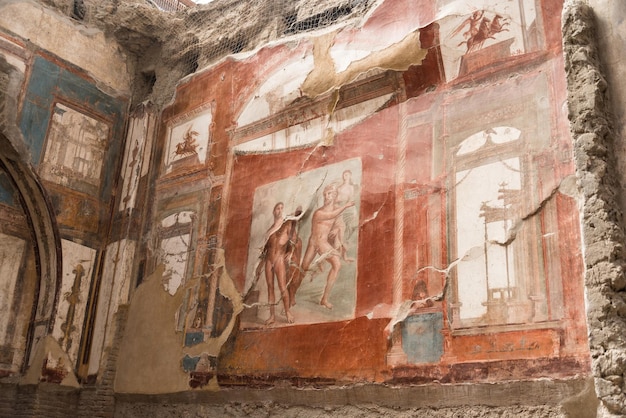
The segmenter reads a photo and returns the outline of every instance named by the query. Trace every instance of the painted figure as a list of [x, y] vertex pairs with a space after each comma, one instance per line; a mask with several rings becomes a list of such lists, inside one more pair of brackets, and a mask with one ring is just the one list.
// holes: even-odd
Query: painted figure
[[[280, 202], [275, 205], [273, 210], [274, 222], [266, 234], [265, 247], [262, 255], [268, 292], [268, 301], [270, 308], [270, 316], [266, 322], [266, 326], [275, 323], [275, 306], [276, 302], [274, 284], [274, 276], [277, 280], [286, 318], [288, 323], [294, 323], [294, 318], [290, 310], [291, 306], [296, 303], [290, 299], [295, 298], [295, 289], [290, 293], [288, 289], [294, 276], [300, 274], [291, 265], [294, 260], [297, 267], [301, 250], [301, 242], [297, 236], [297, 220], [293, 217], [284, 218], [283, 214], [284, 204]], [[301, 210], [296, 210], [296, 217], [300, 214]]]
[[197, 154], [197, 149], [198, 145], [196, 141], [196, 137], [200, 134], [196, 131], [192, 130], [192, 126], [190, 126], [185, 133], [182, 141], [176, 144], [176, 148], [174, 152], [176, 156], [187, 156]]
[[[303, 271], [307, 272], [315, 256], [319, 254], [320, 258], [316, 263], [325, 260], [330, 264], [331, 268], [328, 274], [326, 284], [319, 304], [331, 310], [333, 305], [328, 301], [328, 298], [339, 272], [341, 265], [340, 255], [334, 245], [334, 240], [331, 236], [336, 220], [347, 208], [354, 206], [354, 202], [351, 200], [342, 205], [338, 206], [335, 205], [338, 195], [337, 185], [331, 184], [326, 186], [323, 193], [324, 201], [323, 206], [318, 209], [313, 213], [311, 227], [311, 232], [302, 264]], [[336, 231], [332, 233], [336, 235]]]
[[484, 14], [484, 9], [475, 11], [466, 19], [452, 32], [450, 36], [452, 37], [456, 35], [468, 25], [468, 30], [463, 33], [463, 37], [467, 39], [473, 38], [478, 33], [481, 20]]
[[485, 10], [480, 10], [475, 12], [465, 20], [452, 32], [451, 36], [458, 34], [464, 27], [469, 26], [469, 29], [462, 34], [467, 40], [460, 42], [458, 46], [465, 44], [467, 48], [467, 53], [480, 49], [488, 39], [495, 39], [495, 35], [501, 32], [508, 31], [507, 27], [510, 23], [510, 18], [497, 14], [491, 19], [485, 16]]
[[[356, 228], [356, 208], [352, 206], [347, 208], [337, 217], [329, 235], [329, 241], [340, 254], [341, 257], [344, 261], [351, 262], [355, 260], [348, 257], [347, 252], [346, 240], [349, 239]], [[352, 181], [352, 172], [346, 169], [342, 174], [342, 182], [337, 188], [337, 198], [335, 202], [335, 207], [340, 207], [348, 202], [353, 201], [355, 193], [355, 187]]]

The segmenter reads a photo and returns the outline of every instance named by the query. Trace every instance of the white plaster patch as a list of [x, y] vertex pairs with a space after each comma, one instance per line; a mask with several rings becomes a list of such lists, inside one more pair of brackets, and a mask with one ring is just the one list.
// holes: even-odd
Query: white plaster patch
[[291, 62], [269, 76], [267, 80], [262, 84], [252, 96], [252, 98], [244, 108], [237, 120], [238, 126], [244, 126], [269, 116], [279, 110], [285, 107], [291, 102], [301, 96], [300, 87], [314, 66], [314, 60], [312, 55], [308, 55]]
[[184, 281], [187, 267], [191, 235], [189, 233], [168, 238], [161, 239], [161, 259], [165, 266], [165, 270], [162, 279], [164, 289], [173, 296]]

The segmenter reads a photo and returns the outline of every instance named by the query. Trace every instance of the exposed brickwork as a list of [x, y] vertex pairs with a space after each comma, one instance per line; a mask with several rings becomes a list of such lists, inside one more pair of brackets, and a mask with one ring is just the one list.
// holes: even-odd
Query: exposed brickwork
[[105, 369], [99, 382], [95, 385], [79, 389], [47, 383], [42, 383], [38, 385], [21, 385], [9, 383], [0, 383], [0, 417], [34, 417], [58, 418], [71, 417], [110, 418], [115, 416], [115, 401], [113, 386], [120, 343], [123, 337], [124, 327], [127, 317], [128, 306], [124, 305], [119, 307], [115, 319], [116, 330], [113, 347], [108, 353]]

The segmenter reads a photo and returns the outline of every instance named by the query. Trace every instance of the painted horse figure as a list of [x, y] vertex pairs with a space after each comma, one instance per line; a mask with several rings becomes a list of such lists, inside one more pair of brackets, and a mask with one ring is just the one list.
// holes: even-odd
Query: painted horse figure
[[486, 40], [491, 39], [495, 39], [495, 34], [509, 30], [505, 27], [510, 24], [510, 18], [497, 14], [491, 19], [485, 16], [484, 10], [475, 12], [458, 27], [452, 34], [452, 36], [459, 32], [464, 27], [469, 24], [469, 30], [463, 33], [467, 38], [466, 40], [459, 43], [458, 46], [465, 44], [467, 48], [466, 53], [472, 52], [481, 48]]
[[183, 139], [180, 143], [176, 144], [175, 155], [183, 156], [187, 156], [192, 155], [197, 153], [197, 149], [198, 145], [195, 138], [199, 133], [191, 130], [191, 127], [189, 127], [184, 135]]

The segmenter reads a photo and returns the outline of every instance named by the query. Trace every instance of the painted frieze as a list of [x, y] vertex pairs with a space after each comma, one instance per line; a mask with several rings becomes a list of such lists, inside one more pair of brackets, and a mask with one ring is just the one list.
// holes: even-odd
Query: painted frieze
[[542, 5], [535, 0], [519, 0], [509, 1], [491, 0], [479, 1], [439, 0], [438, 4], [440, 19], [439, 19], [441, 46], [444, 67], [447, 81], [465, 77], [507, 63], [511, 58], [538, 51], [543, 44], [542, 21], [537, 9]]

